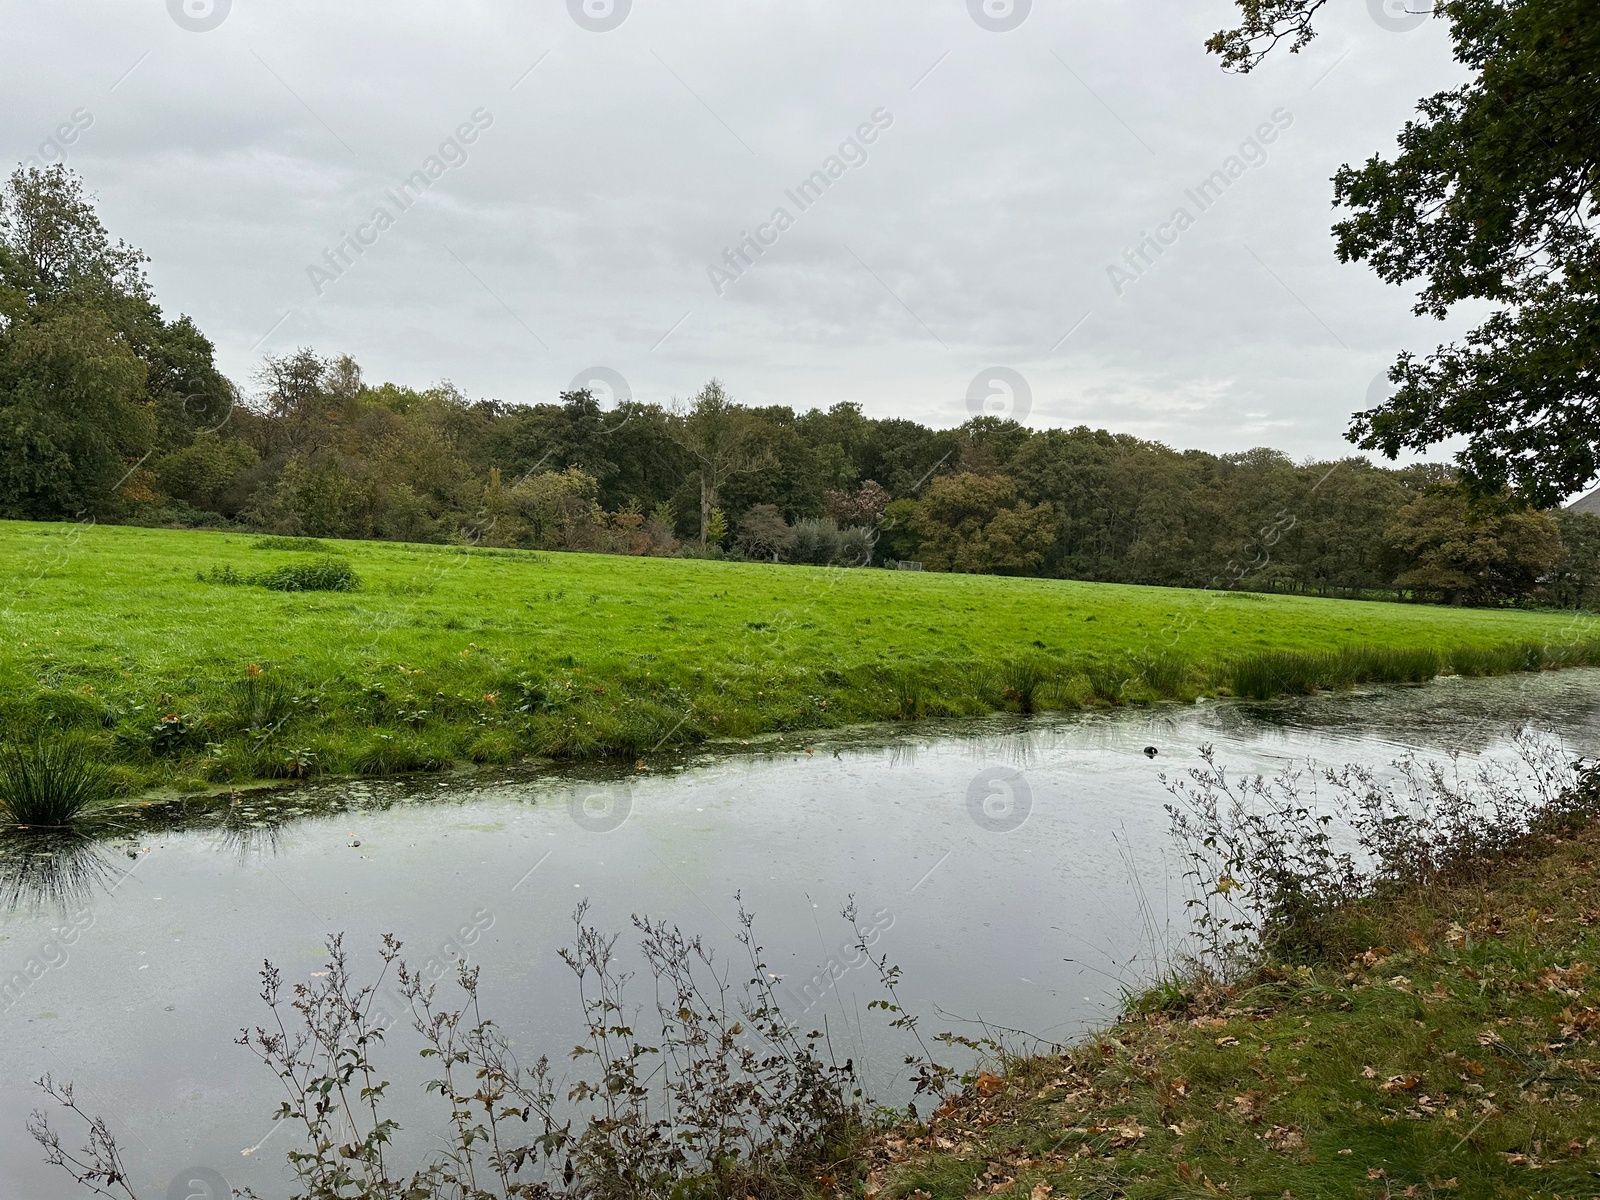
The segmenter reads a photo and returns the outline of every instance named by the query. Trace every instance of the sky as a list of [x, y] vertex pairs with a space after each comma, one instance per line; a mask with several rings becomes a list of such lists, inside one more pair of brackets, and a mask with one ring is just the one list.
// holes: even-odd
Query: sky
[[1334, 0], [1319, 16], [1319, 37], [1298, 56], [1279, 51], [1249, 76], [1224, 74], [1202, 43], [1235, 15], [1227, 0], [1150, 5], [1121, 0], [523, 0], [519, 3], [259, 0], [3, 0], [3, 154], [9, 161], [64, 161], [85, 180], [110, 231], [150, 255], [149, 277], [167, 314], [188, 313], [215, 343], [222, 369], [249, 390], [264, 356], [304, 348], [356, 357], [368, 377], [421, 387], [448, 380], [472, 398], [544, 403], [576, 384], [659, 403], [688, 397], [715, 375], [737, 401], [808, 409], [852, 400], [868, 414], [952, 427], [979, 411], [1015, 416], [1036, 428], [1085, 424], [1218, 453], [1271, 444], [1300, 459], [1350, 453], [1342, 434], [1402, 347], [1424, 352], [1465, 330], [1470, 312], [1443, 323], [1411, 314], [1413, 295], [1333, 256], [1331, 176], [1340, 165], [1387, 153], [1419, 98], [1463, 81], [1441, 22], [1401, 14], [1398, 0]]

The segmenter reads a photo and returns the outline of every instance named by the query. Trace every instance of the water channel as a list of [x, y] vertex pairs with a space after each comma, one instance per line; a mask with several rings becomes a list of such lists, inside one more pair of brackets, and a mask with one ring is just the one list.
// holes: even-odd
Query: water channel
[[[75, 1082], [81, 1103], [116, 1129], [140, 1196], [161, 1198], [177, 1175], [200, 1166], [265, 1195], [287, 1195], [286, 1134], [272, 1130], [278, 1083], [233, 1038], [265, 1017], [257, 973], [268, 958], [293, 982], [322, 969], [325, 936], [340, 930], [364, 974], [384, 932], [401, 937], [412, 962], [468, 960], [481, 967], [484, 1002], [520, 1050], [562, 1063], [581, 1030], [573, 978], [556, 953], [572, 939], [574, 906], [586, 899], [594, 925], [624, 931], [633, 912], [669, 919], [733, 953], [737, 893], [753, 913], [783, 1000], [857, 1057], [881, 1094], [894, 1096], [901, 1048], [866, 1003], [878, 995], [876, 975], [857, 961], [838, 909], [852, 895], [879, 948], [904, 969], [903, 992], [929, 1028], [977, 1032], [979, 1020], [1063, 1042], [1114, 1016], [1122, 993], [1182, 942], [1184, 893], [1160, 780], [1194, 766], [1205, 743], [1230, 770], [1274, 772], [1293, 762], [1388, 764], [1407, 753], [1472, 757], [1508, 754], [1511, 736], [1529, 726], [1560, 738], [1576, 754], [1600, 751], [1600, 671], [1580, 670], [1247, 704], [1230, 702], [851, 731], [706, 754], [631, 774], [554, 770], [366, 783], [339, 782], [245, 798], [219, 817], [216, 801], [132, 816], [55, 875], [11, 854], [0, 866], [0, 1200], [50, 1200], [80, 1195], [25, 1132], [40, 1074]], [[412, 1041], [396, 1033], [388, 1053], [396, 1080], [420, 1080]], [[396, 1108], [403, 1125], [418, 1109], [409, 1095]]]

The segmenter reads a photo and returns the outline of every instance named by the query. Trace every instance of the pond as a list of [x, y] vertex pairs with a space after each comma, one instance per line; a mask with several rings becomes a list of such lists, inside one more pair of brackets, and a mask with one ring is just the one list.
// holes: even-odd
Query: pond
[[[866, 1068], [880, 1095], [896, 1097], [901, 1047], [866, 1003], [880, 994], [875, 973], [856, 959], [839, 909], [850, 895], [904, 979], [902, 994], [924, 1017], [924, 1029], [977, 1033], [979, 1020], [1062, 1043], [1115, 1016], [1122, 995], [1176, 948], [1184, 931], [1183, 884], [1168, 833], [1161, 776], [1189, 769], [1207, 742], [1230, 769], [1273, 772], [1292, 762], [1387, 764], [1411, 749], [1429, 756], [1507, 754], [1509, 737], [1529, 724], [1560, 737], [1577, 754], [1600, 750], [1600, 671], [1580, 670], [1249, 704], [1227, 703], [855, 731], [702, 756], [625, 777], [574, 771], [326, 785], [245, 799], [226, 819], [202, 803], [181, 820], [152, 809], [77, 865], [99, 873], [59, 900], [27, 894], [37, 878], [9, 864], [12, 908], [0, 916], [0, 1200], [77, 1196], [67, 1177], [48, 1167], [23, 1126], [40, 1099], [30, 1081], [45, 1073], [76, 1083], [80, 1102], [117, 1130], [140, 1196], [161, 1198], [177, 1175], [202, 1166], [267, 1195], [287, 1195], [286, 1133], [273, 1135], [276, 1080], [233, 1038], [265, 1017], [256, 973], [268, 958], [293, 982], [321, 969], [325, 936], [340, 930], [365, 976], [382, 933], [398, 935], [415, 964], [465, 957], [481, 967], [485, 1004], [524, 1054], [562, 1063], [581, 1031], [574, 982], [557, 951], [572, 940], [574, 906], [588, 900], [592, 924], [623, 932], [633, 912], [669, 919], [733, 952], [738, 894], [753, 913], [782, 997]], [[416, 1111], [414, 1042], [396, 1032], [386, 1060], [408, 1087], [395, 1111], [404, 1126]]]

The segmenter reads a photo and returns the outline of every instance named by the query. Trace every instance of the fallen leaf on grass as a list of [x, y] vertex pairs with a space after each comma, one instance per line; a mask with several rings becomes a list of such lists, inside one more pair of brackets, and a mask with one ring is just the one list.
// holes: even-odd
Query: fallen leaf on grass
[[1381, 1091], [1392, 1093], [1411, 1090], [1417, 1087], [1421, 1081], [1420, 1077], [1415, 1075], [1397, 1075], [1386, 1080], [1383, 1084], [1379, 1085]]
[[1281, 1152], [1286, 1152], [1303, 1148], [1305, 1143], [1302, 1132], [1295, 1126], [1278, 1126], [1274, 1125], [1265, 1136], [1265, 1140], [1272, 1148]]
[[1215, 1038], [1215, 1045], [1219, 1047], [1227, 1047], [1239, 1045], [1239, 1041], [1236, 1037], [1226, 1036]]
[[977, 1077], [974, 1086], [981, 1097], [990, 1097], [999, 1091], [1002, 1085], [1001, 1077], [986, 1071], [981, 1071]]
[[1030, 1200], [1046, 1200], [1053, 1192], [1053, 1187], [1048, 1182], [1041, 1182], [1035, 1184], [1030, 1194]]
[[1541, 987], [1572, 997], [1581, 995], [1583, 977], [1591, 971], [1587, 963], [1575, 961], [1570, 968], [1546, 967], [1536, 978], [1536, 983]]
[[1238, 1117], [1252, 1121], [1259, 1121], [1261, 1108], [1265, 1099], [1263, 1092], [1253, 1090], [1235, 1096], [1233, 1102]]
[[1131, 1145], [1142, 1139], [1147, 1132], [1147, 1128], [1138, 1122], [1136, 1118], [1129, 1116], [1108, 1127], [1108, 1132], [1112, 1133], [1111, 1145], [1117, 1147], [1123, 1147]]

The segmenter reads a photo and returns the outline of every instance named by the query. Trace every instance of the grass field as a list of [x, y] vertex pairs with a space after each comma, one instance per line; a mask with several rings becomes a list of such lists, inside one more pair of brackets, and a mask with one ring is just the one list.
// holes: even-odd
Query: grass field
[[[379, 774], [536, 757], [640, 756], [665, 747], [889, 719], [1191, 698], [1200, 693], [1276, 694], [1374, 679], [1426, 678], [1441, 668], [1474, 674], [1600, 659], [1587, 615], [1458, 609], [1040, 580], [351, 542], [310, 550], [262, 548], [248, 535], [0, 521], [0, 736], [16, 742], [41, 731], [79, 729], [111, 761], [120, 793], [340, 772]], [[356, 591], [287, 592], [224, 582], [271, 574], [331, 552], [347, 560], [361, 581]]]

